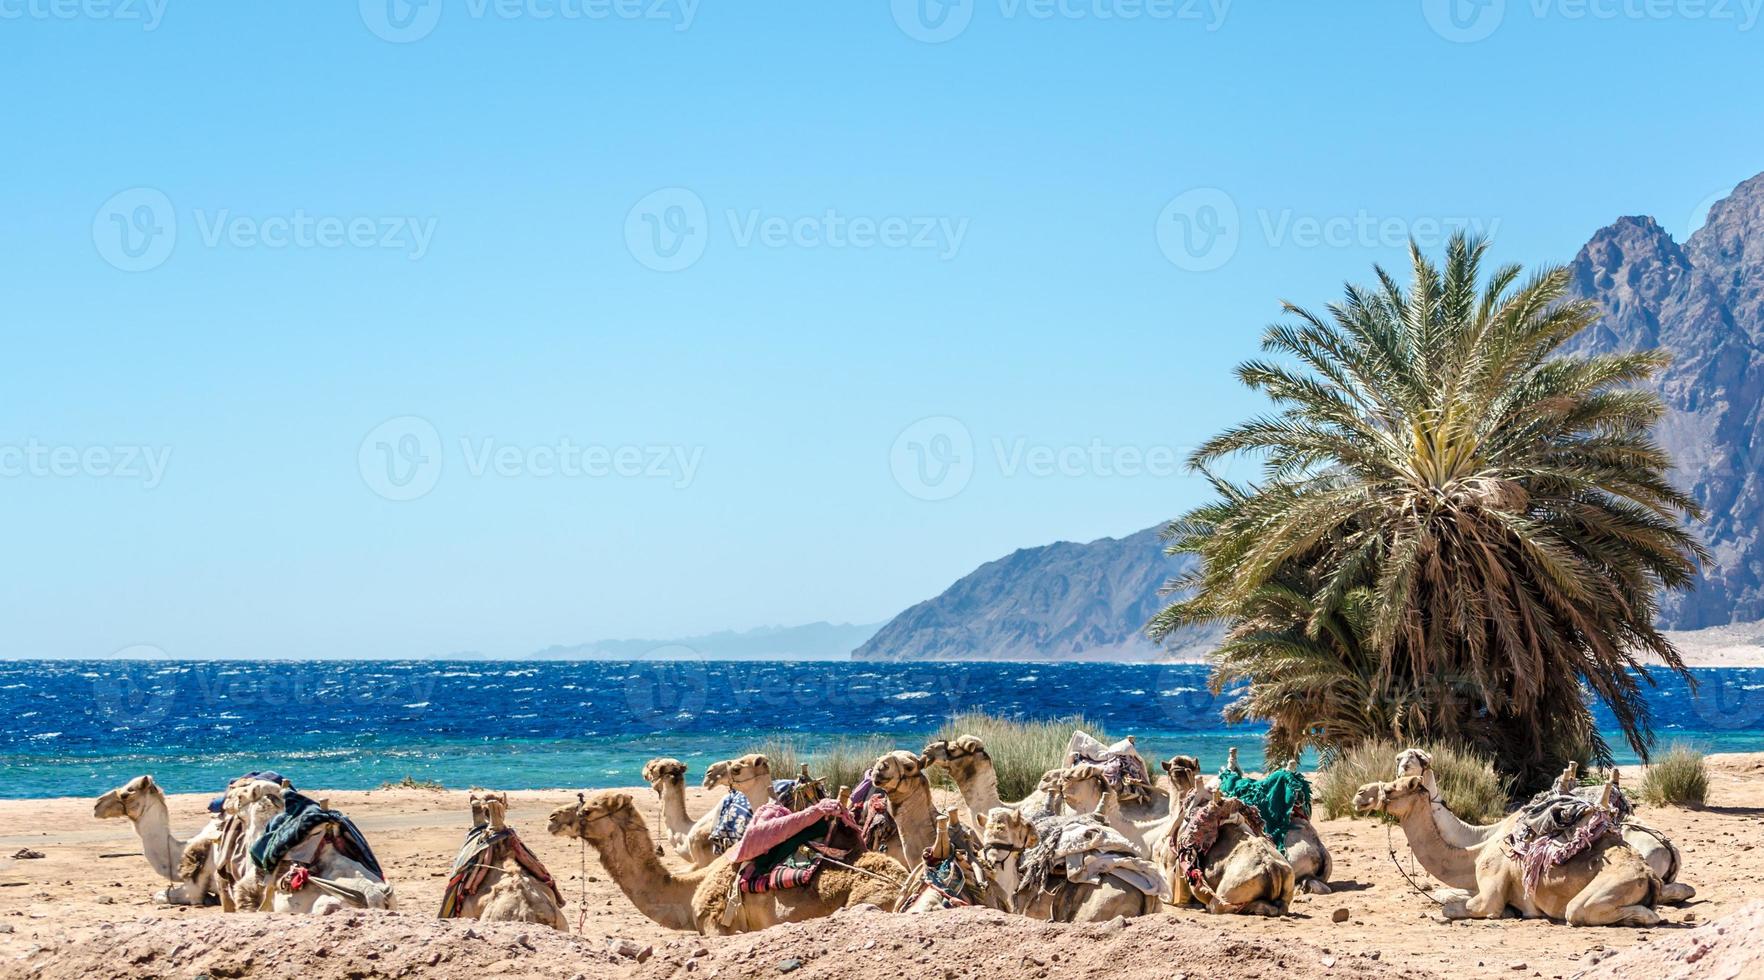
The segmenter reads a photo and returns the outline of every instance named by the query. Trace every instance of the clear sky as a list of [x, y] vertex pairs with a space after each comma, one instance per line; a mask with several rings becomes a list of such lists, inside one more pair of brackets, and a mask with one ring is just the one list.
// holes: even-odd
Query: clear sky
[[1591, 232], [1622, 214], [1651, 213], [1680, 237], [1712, 199], [1764, 167], [1756, 94], [1764, 41], [1757, 0], [1460, 0], [1438, 3], [1031, 0], [703, 3], [686, 0], [364, 0], [360, 3], [0, 0], [0, 186], [0, 493], [7, 529], [0, 583], [0, 655], [100, 656], [145, 643], [172, 655], [519, 653], [554, 643], [815, 621], [879, 622], [1016, 547], [1134, 532], [1179, 513], [1201, 490], [1168, 459], [1256, 407], [1228, 377], [1283, 298], [1321, 305], [1414, 234], [1435, 247], [1454, 222], [1492, 233], [1501, 260], [1567, 261]]

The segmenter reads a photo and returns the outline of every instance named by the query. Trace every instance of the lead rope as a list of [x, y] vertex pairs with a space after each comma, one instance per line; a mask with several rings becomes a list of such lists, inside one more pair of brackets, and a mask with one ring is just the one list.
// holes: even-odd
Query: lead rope
[[[579, 836], [580, 856], [579, 881], [580, 885], [577, 930], [578, 934], [583, 932], [585, 924], [587, 891], [586, 856], [586, 850], [587, 844], [585, 836]], [[585, 805], [585, 794], [578, 792], [579, 805], [578, 814], [581, 806]]]
[[1387, 849], [1390, 857], [1397, 870], [1414, 890], [1443, 908], [1445, 904], [1431, 893], [1421, 888], [1411, 875], [1409, 871], [1404, 869], [1398, 858], [1390, 823], [1386, 823], [1387, 837]]

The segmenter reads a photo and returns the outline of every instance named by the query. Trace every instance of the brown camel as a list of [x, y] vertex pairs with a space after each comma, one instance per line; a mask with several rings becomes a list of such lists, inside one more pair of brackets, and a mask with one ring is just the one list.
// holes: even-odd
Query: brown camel
[[[1177, 757], [1164, 765], [1174, 788], [1187, 787], [1171, 817], [1154, 842], [1153, 859], [1170, 888], [1164, 899], [1173, 905], [1184, 906], [1196, 901], [1213, 914], [1254, 914], [1279, 917], [1289, 910], [1296, 890], [1296, 877], [1289, 861], [1258, 828], [1249, 825], [1247, 815], [1229, 817], [1218, 822], [1215, 839], [1194, 865], [1201, 875], [1198, 886], [1185, 875], [1177, 843], [1184, 821], [1220, 797], [1200, 775], [1192, 757]], [[1221, 801], [1224, 806], [1237, 801]]]
[[886, 795], [898, 832], [885, 846], [885, 852], [904, 867], [913, 868], [921, 864], [924, 851], [934, 840], [936, 812], [928, 779], [924, 773], [925, 764], [923, 758], [903, 750], [895, 750], [880, 756], [873, 764], [871, 771], [873, 785]]
[[[1505, 821], [1484, 825], [1468, 824], [1453, 814], [1445, 804], [1436, 779], [1431, 754], [1419, 748], [1409, 748], [1397, 754], [1396, 761], [1397, 778], [1412, 776], [1420, 779], [1432, 803], [1436, 822], [1443, 840], [1454, 847], [1472, 847], [1484, 843], [1505, 825]], [[1682, 852], [1664, 835], [1629, 816], [1622, 821], [1622, 839], [1637, 852], [1652, 871], [1663, 881], [1658, 901], [1672, 905], [1687, 902], [1696, 895], [1695, 887], [1677, 880], [1683, 863]], [[1555, 783], [1554, 790], [1563, 794], [1587, 797], [1598, 792], [1597, 787], [1581, 787], [1578, 783], [1578, 764], [1571, 761]], [[1616, 783], [1616, 771], [1612, 770], [1612, 782]]]
[[596, 851], [608, 874], [641, 913], [664, 927], [710, 935], [756, 931], [775, 924], [822, 918], [841, 908], [867, 904], [893, 909], [907, 874], [898, 863], [882, 855], [865, 853], [855, 863], [855, 870], [825, 866], [810, 885], [756, 894], [735, 891], [736, 869], [720, 856], [707, 867], [679, 874], [666, 868], [655, 854], [648, 828], [628, 794], [603, 790], [551, 813], [549, 828], [552, 835], [583, 839]]
[[1581, 853], [1545, 870], [1534, 891], [1526, 891], [1521, 863], [1506, 851], [1506, 837], [1523, 815], [1516, 812], [1497, 826], [1505, 829], [1481, 844], [1467, 847], [1446, 843], [1436, 818], [1431, 797], [1419, 777], [1406, 777], [1393, 782], [1366, 784], [1356, 793], [1355, 806], [1360, 813], [1385, 813], [1398, 820], [1416, 858], [1428, 872], [1450, 887], [1435, 894], [1448, 918], [1504, 918], [1510, 906], [1526, 918], [1547, 918], [1575, 925], [1623, 925], [1651, 927], [1663, 921], [1654, 907], [1662, 883], [1617, 832], [1608, 832]]
[[939, 768], [949, 773], [960, 792], [975, 829], [982, 829], [989, 813], [1000, 806], [1017, 809], [1034, 796], [1015, 802], [1002, 802], [999, 795], [997, 772], [982, 740], [972, 734], [964, 734], [953, 740], [936, 739], [927, 744], [921, 754], [926, 768]]

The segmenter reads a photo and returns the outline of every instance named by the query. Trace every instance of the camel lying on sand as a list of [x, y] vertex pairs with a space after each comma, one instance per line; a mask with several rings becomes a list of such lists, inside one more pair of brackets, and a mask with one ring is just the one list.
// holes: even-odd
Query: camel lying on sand
[[1519, 811], [1502, 821], [1487, 841], [1469, 846], [1451, 844], [1446, 840], [1430, 793], [1419, 777], [1405, 777], [1393, 782], [1368, 784], [1359, 788], [1353, 804], [1359, 813], [1383, 812], [1399, 820], [1414, 856], [1428, 872], [1448, 886], [1434, 893], [1448, 918], [1501, 918], [1511, 906], [1525, 918], [1547, 918], [1575, 925], [1622, 925], [1652, 927], [1663, 921], [1653, 906], [1662, 887], [1659, 879], [1617, 833], [1609, 832], [1574, 856], [1543, 871], [1534, 891], [1527, 891], [1521, 862], [1508, 853], [1504, 840], [1524, 815]]
[[[1461, 820], [1446, 807], [1433, 770], [1431, 754], [1419, 748], [1409, 748], [1397, 754], [1396, 761], [1397, 778], [1416, 777], [1420, 779], [1433, 805], [1435, 819], [1445, 842], [1455, 847], [1469, 847], [1483, 844], [1505, 825], [1505, 821], [1486, 825], [1472, 825]], [[1695, 887], [1677, 880], [1683, 861], [1681, 852], [1666, 836], [1628, 816], [1622, 823], [1623, 841], [1634, 849], [1663, 883], [1659, 898], [1660, 903], [1676, 904], [1688, 901], [1696, 895]], [[1571, 762], [1555, 783], [1554, 791], [1566, 795], [1586, 795], [1599, 792], [1596, 787], [1581, 787], [1578, 783], [1578, 764]]]
[[[1290, 818], [1289, 828], [1279, 848], [1292, 866], [1300, 890], [1310, 894], [1331, 894], [1327, 883], [1333, 872], [1332, 859], [1315, 826], [1307, 814], [1295, 813]], [[1227, 767], [1242, 775], [1236, 747], [1229, 748]], [[1299, 770], [1299, 760], [1295, 758], [1286, 763], [1286, 771], [1297, 774]], [[1249, 778], [1262, 778], [1260, 774], [1254, 774]]]
[[1113, 874], [1104, 873], [1094, 882], [1083, 882], [1064, 879], [1051, 891], [1025, 880], [1024, 855], [1040, 842], [1037, 820], [1043, 828], [1054, 828], [1059, 820], [1097, 820], [1097, 815], [1088, 814], [1065, 817], [1045, 808], [1026, 808], [997, 807], [987, 816], [981, 849], [990, 874], [988, 905], [1044, 921], [1087, 923], [1106, 922], [1118, 917], [1130, 918], [1155, 913], [1160, 907], [1159, 897], [1139, 889]]
[[1061, 797], [1065, 806], [1075, 813], [1096, 813], [1115, 830], [1132, 843], [1140, 855], [1149, 857], [1156, 834], [1169, 826], [1169, 814], [1136, 821], [1128, 816], [1102, 769], [1091, 764], [1081, 763], [1065, 770], [1060, 775]]
[[192, 844], [204, 852], [220, 833], [220, 821], [212, 820], [189, 841], [177, 839], [170, 830], [169, 808], [163, 792], [150, 775], [142, 775], [102, 795], [95, 803], [94, 816], [101, 819], [128, 818], [142, 841], [144, 856], [156, 872], [169, 883], [167, 888], [155, 893], [156, 900], [176, 905], [205, 905], [210, 895], [218, 893], [218, 885], [214, 882], [212, 862], [205, 860], [188, 876], [183, 868], [185, 851]]
[[[234, 781], [227, 789], [222, 801], [222, 833], [212, 847], [223, 911], [256, 911], [261, 908], [268, 880], [250, 859], [249, 848], [262, 834], [273, 817], [283, 811], [283, 787], [280, 783], [259, 779], [248, 778]], [[186, 863], [197, 858], [194, 845], [186, 853]]]
[[[471, 881], [458, 889], [461, 894], [470, 886], [471, 892], [460, 897], [452, 916], [493, 921], [537, 923], [568, 932], [568, 922], [562, 910], [562, 898], [548, 874], [529, 851], [518, 857], [512, 847], [518, 836], [510, 837], [506, 817], [508, 798], [506, 794], [473, 794], [469, 797], [474, 834], [478, 834], [476, 853], [469, 849], [461, 853], [472, 863], [464, 867], [457, 861], [454, 869], [456, 880]], [[504, 838], [502, 845], [487, 848], [485, 839], [493, 840]], [[538, 866], [532, 868], [523, 863], [522, 856]], [[454, 895], [454, 881], [449, 882], [449, 896]], [[451, 913], [444, 900], [442, 916]], [[475, 841], [468, 834], [468, 849]], [[458, 879], [463, 872], [468, 878]]]
[[[1170, 888], [1165, 898], [1171, 905], [1184, 906], [1197, 902], [1212, 914], [1253, 914], [1278, 917], [1289, 911], [1296, 889], [1296, 877], [1291, 863], [1257, 827], [1248, 826], [1254, 808], [1222, 797], [1198, 775], [1198, 764], [1190, 757], [1177, 756], [1163, 766], [1181, 800], [1153, 846], [1153, 859]], [[1194, 861], [1200, 879], [1197, 884], [1184, 873], [1180, 844], [1185, 822], [1215, 802], [1230, 809], [1234, 804], [1250, 812], [1219, 820], [1212, 842]]]
[[907, 870], [882, 854], [865, 853], [855, 863], [856, 870], [824, 866], [810, 885], [755, 894], [734, 890], [736, 869], [720, 856], [707, 867], [680, 874], [666, 868], [655, 854], [648, 828], [628, 794], [603, 790], [551, 813], [549, 829], [554, 836], [584, 839], [596, 851], [609, 876], [641, 913], [664, 927], [710, 935], [756, 931], [775, 924], [822, 918], [841, 908], [865, 904], [892, 909], [898, 901]]

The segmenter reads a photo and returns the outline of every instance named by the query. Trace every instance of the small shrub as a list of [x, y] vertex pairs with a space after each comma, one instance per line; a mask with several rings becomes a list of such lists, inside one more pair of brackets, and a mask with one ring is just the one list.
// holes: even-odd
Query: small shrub
[[1641, 799], [1650, 805], [1661, 806], [1669, 805], [1700, 807], [1706, 802], [1708, 788], [1708, 779], [1703, 752], [1684, 742], [1673, 742], [1664, 752], [1657, 755], [1645, 771], [1640, 790]]
[[[938, 738], [953, 739], [961, 735], [974, 735], [983, 742], [998, 774], [998, 790], [1002, 800], [1019, 800], [1033, 792], [1046, 772], [1062, 765], [1067, 745], [1075, 729], [1082, 729], [1105, 743], [1111, 741], [1100, 725], [1082, 717], [1037, 721], [1020, 721], [977, 712], [954, 715], [937, 733]], [[1142, 752], [1152, 776], [1158, 775], [1157, 761]]]
[[411, 775], [407, 774], [401, 780], [383, 782], [379, 789], [418, 789], [441, 792], [447, 788], [438, 780], [420, 780]]
[[1403, 748], [1420, 747], [1432, 754], [1432, 770], [1448, 809], [1468, 824], [1489, 824], [1505, 816], [1508, 797], [1508, 783], [1496, 773], [1491, 760], [1462, 747], [1449, 744], [1398, 745], [1391, 740], [1368, 741], [1340, 754], [1324, 768], [1316, 788], [1315, 804], [1329, 818], [1355, 815], [1352, 800], [1359, 787], [1370, 782], [1388, 782], [1395, 778], [1395, 757]]

